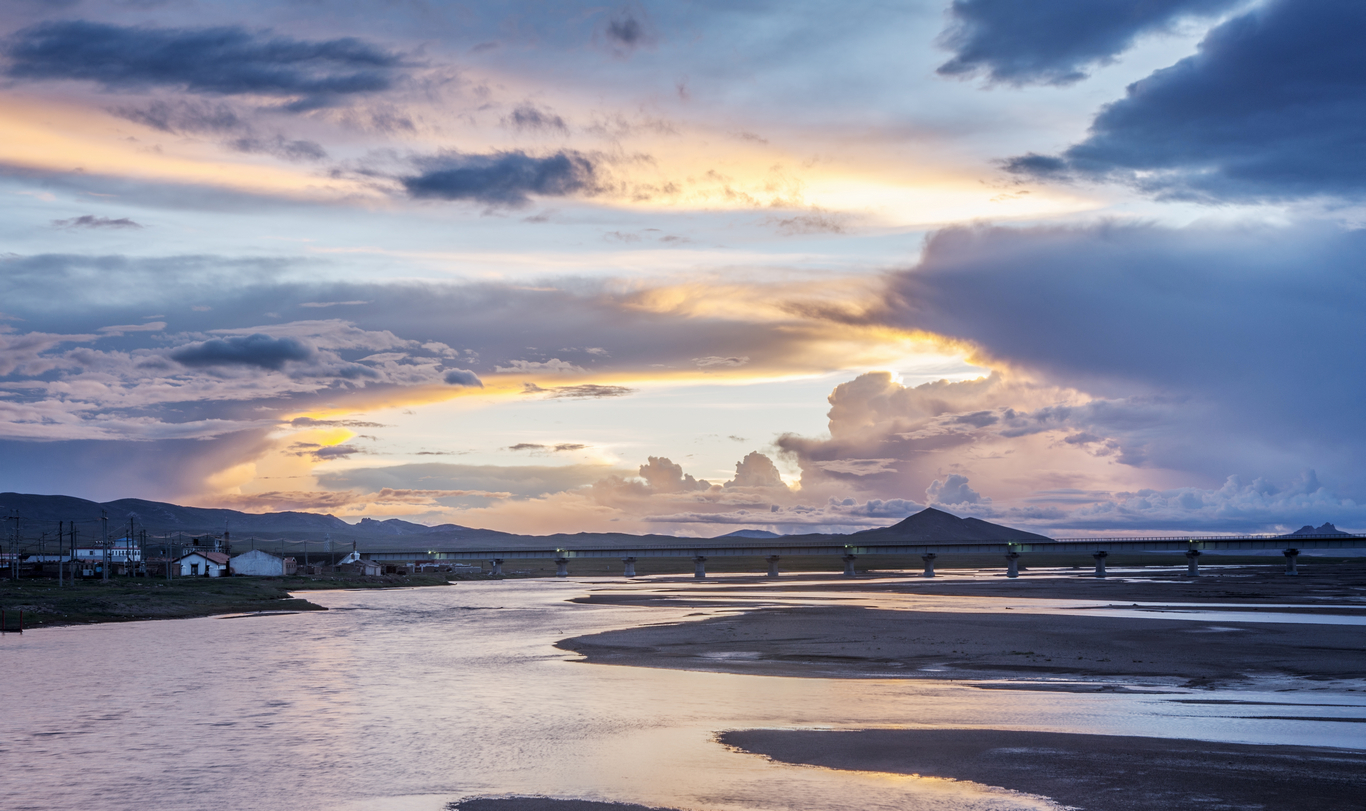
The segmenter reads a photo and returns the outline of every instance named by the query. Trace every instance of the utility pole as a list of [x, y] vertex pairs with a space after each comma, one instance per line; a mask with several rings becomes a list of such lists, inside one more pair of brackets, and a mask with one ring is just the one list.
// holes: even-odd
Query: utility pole
[[64, 561], [62, 558], [62, 554], [64, 522], [59, 520], [58, 543], [58, 562], [59, 588], [63, 587], [63, 575]]
[[110, 544], [108, 528], [108, 521], [107, 510], [102, 510], [101, 524], [102, 530], [103, 563], [102, 568], [102, 581], [107, 584], [110, 578], [109, 572], [110, 566]]

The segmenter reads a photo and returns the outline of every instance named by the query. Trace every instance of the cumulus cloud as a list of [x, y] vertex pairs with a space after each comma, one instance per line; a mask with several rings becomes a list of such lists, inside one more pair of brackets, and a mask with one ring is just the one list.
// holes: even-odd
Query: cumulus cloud
[[302, 341], [290, 337], [277, 338], [261, 333], [255, 333], [250, 335], [215, 339], [185, 346], [171, 352], [170, 357], [183, 365], [194, 367], [225, 366], [253, 366], [274, 371], [282, 370], [286, 362], [309, 360], [315, 351]]
[[598, 168], [593, 159], [579, 152], [562, 150], [543, 157], [536, 157], [520, 151], [508, 151], [484, 155], [451, 153], [420, 159], [416, 162], [421, 173], [400, 178], [400, 182], [412, 197], [423, 199], [466, 200], [497, 207], [519, 208], [529, 205], [532, 197], [565, 197], [581, 194], [590, 195], [596, 192]]
[[750, 453], [742, 460], [736, 464], [735, 478], [725, 483], [725, 487], [758, 487], [787, 489], [776, 466], [768, 456], [757, 451]]
[[311, 41], [254, 34], [238, 26], [190, 29], [123, 26], [76, 20], [47, 22], [20, 31], [7, 43], [5, 75], [18, 80], [91, 80], [107, 91], [140, 90], [156, 87], [180, 88], [196, 94], [262, 96], [288, 99], [289, 109], [303, 110], [332, 105], [345, 96], [378, 92], [391, 88], [401, 58], [356, 38]]
[[936, 506], [968, 506], [989, 504], [992, 500], [982, 496], [968, 485], [968, 477], [956, 474], [952, 474], [945, 477], [943, 481], [935, 479], [926, 490], [926, 496], [929, 503]]
[[1359, 102], [1366, 89], [1366, 57], [1357, 34], [1366, 27], [1366, 6], [1349, 0], [1274, 0], [1213, 28], [1200, 44], [1198, 53], [1129, 86], [1125, 97], [1105, 107], [1093, 121], [1087, 138], [1057, 156], [1029, 154], [1006, 161], [1008, 171], [1039, 177], [1077, 177], [1120, 180], [1161, 196], [1228, 201], [1283, 200], [1327, 195], [1358, 200], [1366, 189], [1366, 154], [1359, 135], [1366, 127], [1366, 107]]
[[704, 480], [698, 480], [689, 474], [684, 474], [682, 466], [665, 457], [648, 457], [647, 463], [640, 466], [638, 473], [652, 491], [663, 493], [676, 493], [710, 489], [710, 483]]
[[938, 42], [955, 56], [938, 68], [939, 75], [957, 77], [984, 75], [990, 82], [1012, 85], [1040, 84], [1067, 85], [1085, 79], [1089, 68], [1109, 63], [1115, 56], [1129, 49], [1140, 34], [1166, 29], [1180, 17], [1213, 15], [1237, 4], [1238, 0], [1089, 0], [1079, 3], [1062, 0], [1033, 0], [1023, 3], [1010, 0], [954, 0], [950, 8], [951, 23]]

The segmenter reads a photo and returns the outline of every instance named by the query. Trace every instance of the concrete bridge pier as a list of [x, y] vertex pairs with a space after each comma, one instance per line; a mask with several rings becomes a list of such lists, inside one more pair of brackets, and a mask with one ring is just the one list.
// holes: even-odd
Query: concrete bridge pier
[[776, 578], [779, 576], [778, 567], [778, 562], [781, 556], [775, 555], [765, 557], [768, 564], [768, 571], [767, 576], [771, 578]]
[[1007, 560], [1008, 565], [1006, 577], [1010, 578], [1018, 578], [1018, 561], [1021, 556], [1020, 553], [1012, 551], [1005, 556]]
[[561, 577], [566, 577], [568, 574], [567, 566], [569, 561], [565, 558], [555, 558], [554, 562], [556, 566], [556, 576]]
[[704, 579], [706, 576], [706, 569], [705, 565], [707, 560], [705, 556], [698, 555], [693, 558], [695, 569], [694, 577], [697, 579]]
[[842, 557], [844, 564], [844, 576], [849, 577], [854, 577], [856, 574], [854, 563], [857, 558], [851, 554], [847, 554]]
[[624, 566], [624, 576], [628, 578], [632, 578], [636, 576], [635, 566], [636, 558], [632, 557], [624, 557], [622, 559]]
[[491, 570], [491, 574], [497, 576], [503, 575], [503, 559], [494, 559], [490, 561], [492, 569]]
[[1103, 578], [1107, 577], [1106, 564], [1106, 559], [1108, 556], [1108, 552], [1103, 550], [1093, 553], [1092, 556], [1096, 561], [1095, 570], [1095, 577], [1099, 578]]
[[1297, 558], [1300, 553], [1298, 549], [1294, 548], [1288, 548], [1282, 551], [1286, 559], [1286, 575], [1298, 575], [1297, 564]]
[[1188, 561], [1188, 565], [1187, 576], [1195, 577], [1199, 575], [1199, 568], [1198, 559], [1202, 553], [1199, 549], [1191, 549], [1184, 553]]
[[928, 553], [921, 556], [925, 566], [922, 576], [929, 578], [935, 577], [935, 560], [938, 556], [934, 553]]

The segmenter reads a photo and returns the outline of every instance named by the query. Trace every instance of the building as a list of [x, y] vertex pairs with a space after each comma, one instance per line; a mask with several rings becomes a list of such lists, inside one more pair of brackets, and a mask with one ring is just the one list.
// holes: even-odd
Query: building
[[[111, 539], [108, 551], [109, 555], [108, 559], [112, 564], [121, 565], [130, 562], [138, 563], [142, 561], [142, 551], [135, 540], [126, 536], [123, 538]], [[77, 561], [99, 563], [105, 560], [105, 547], [99, 542], [81, 544], [71, 552], [71, 557]]]
[[231, 574], [236, 575], [278, 577], [286, 574], [286, 563], [285, 559], [260, 550], [253, 550], [231, 558]]
[[226, 576], [230, 574], [229, 568], [230, 562], [228, 555], [220, 552], [196, 552], [187, 553], [175, 562], [179, 567], [180, 576], [185, 577], [201, 576], [214, 577]]

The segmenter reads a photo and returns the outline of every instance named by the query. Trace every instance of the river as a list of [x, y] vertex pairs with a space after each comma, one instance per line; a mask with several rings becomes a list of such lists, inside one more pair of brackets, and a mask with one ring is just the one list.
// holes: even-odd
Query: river
[[[472, 796], [532, 795], [617, 801], [700, 811], [1051, 808], [1047, 801], [961, 782], [784, 765], [724, 748], [713, 737], [723, 729], [945, 726], [1101, 733], [1265, 743], [1359, 746], [1361, 724], [1241, 718], [1235, 706], [1178, 704], [1172, 696], [981, 690], [969, 683], [914, 680], [784, 678], [586, 664], [552, 645], [565, 637], [734, 609], [600, 606], [566, 602], [595, 588], [652, 588], [643, 581], [535, 580], [460, 583], [447, 588], [309, 593], [330, 611], [44, 629], [0, 639], [5, 709], [0, 741], [1, 806], [19, 809], [386, 809], [440, 811], [449, 802]], [[1338, 693], [1327, 708], [1321, 694], [1275, 693], [1279, 715], [1366, 717], [1366, 695]]]

